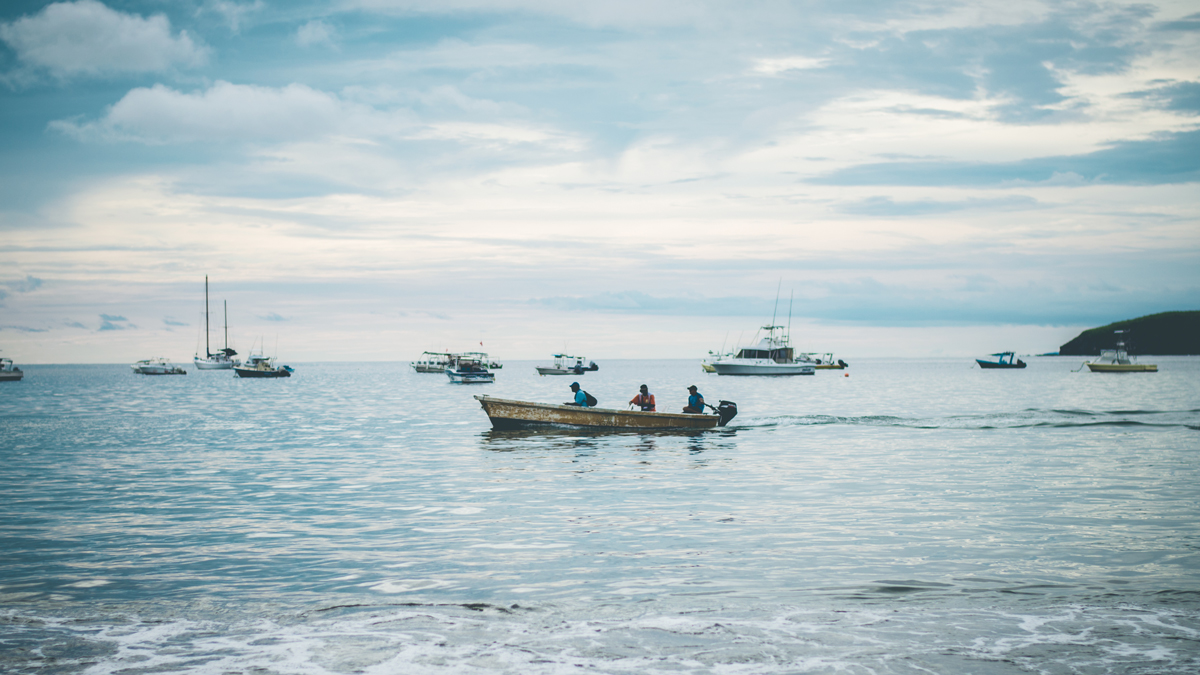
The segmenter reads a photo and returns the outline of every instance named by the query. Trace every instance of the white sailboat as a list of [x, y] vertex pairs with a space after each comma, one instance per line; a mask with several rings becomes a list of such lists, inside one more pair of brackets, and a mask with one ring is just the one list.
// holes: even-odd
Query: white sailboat
[[205, 350], [206, 356], [202, 357], [197, 353], [194, 357], [194, 363], [198, 370], [229, 370], [240, 364], [240, 360], [233, 358], [238, 353], [229, 347], [228, 338], [227, 302], [223, 300], [224, 310], [224, 348], [214, 354], [211, 350], [209, 340], [210, 336], [208, 278], [206, 274], [205, 281]]

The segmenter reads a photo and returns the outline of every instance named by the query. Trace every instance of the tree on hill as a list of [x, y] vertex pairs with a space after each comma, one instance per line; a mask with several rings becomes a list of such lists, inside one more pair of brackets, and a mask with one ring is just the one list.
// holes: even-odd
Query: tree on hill
[[1080, 335], [1060, 347], [1059, 353], [1063, 355], [1082, 356], [1098, 355], [1102, 349], [1115, 349], [1118, 342], [1123, 341], [1129, 354], [1178, 355], [1200, 355], [1200, 311], [1175, 311], [1148, 315], [1143, 317], [1117, 322], [1083, 331]]

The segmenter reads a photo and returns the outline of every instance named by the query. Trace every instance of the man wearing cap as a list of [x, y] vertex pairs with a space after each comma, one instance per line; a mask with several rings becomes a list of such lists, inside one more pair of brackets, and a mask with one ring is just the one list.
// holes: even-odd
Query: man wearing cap
[[640, 385], [640, 393], [630, 400], [629, 404], [639, 406], [641, 411], [648, 412], [656, 411], [654, 395], [648, 393], [648, 388], [646, 384]]
[[574, 394], [574, 401], [566, 403], [566, 405], [574, 405], [584, 407], [588, 407], [587, 398], [585, 392], [582, 391], [578, 382], [573, 382], [570, 384], [570, 388]]
[[689, 392], [688, 405], [683, 408], [683, 413], [703, 414], [705, 405], [703, 397], [698, 391], [697, 386], [693, 385], [687, 388]]

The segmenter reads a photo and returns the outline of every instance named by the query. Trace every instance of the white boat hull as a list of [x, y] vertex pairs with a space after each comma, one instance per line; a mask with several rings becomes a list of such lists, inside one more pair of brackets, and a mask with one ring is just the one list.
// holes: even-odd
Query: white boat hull
[[535, 367], [540, 375], [566, 375], [573, 374], [580, 375], [588, 371], [577, 372], [573, 370], [560, 368], [548, 367]]
[[815, 375], [815, 368], [812, 364], [779, 363], [768, 360], [750, 359], [730, 359], [730, 360], [714, 362], [710, 365], [718, 375], [745, 376], [782, 376]]
[[490, 383], [494, 383], [495, 379], [495, 375], [489, 372], [481, 372], [461, 373], [448, 370], [445, 372], [452, 383], [469, 384]]
[[226, 370], [233, 369], [239, 362], [228, 360], [205, 359], [198, 357], [194, 357], [193, 361], [195, 366], [199, 370]]

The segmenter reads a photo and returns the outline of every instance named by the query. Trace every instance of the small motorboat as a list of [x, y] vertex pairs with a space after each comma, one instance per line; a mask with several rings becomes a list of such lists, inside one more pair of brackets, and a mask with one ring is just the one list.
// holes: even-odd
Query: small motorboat
[[274, 364], [275, 358], [251, 354], [243, 364], [233, 367], [236, 376], [244, 378], [281, 378], [290, 377], [294, 369], [286, 365], [276, 367]]
[[737, 415], [737, 405], [729, 401], [720, 401], [718, 406], [712, 408], [717, 414], [700, 414], [651, 412], [598, 408], [587, 408], [573, 405], [540, 403], [498, 398], [477, 394], [477, 399], [496, 430], [505, 430], [544, 427], [568, 427], [601, 430], [702, 430], [723, 427]]
[[1023, 361], [1016, 357], [1015, 352], [1009, 351], [1008, 352], [996, 353], [990, 355], [997, 358], [995, 360], [975, 359], [980, 368], [987, 369], [1021, 369], [1026, 368], [1027, 364]]
[[488, 363], [486, 355], [473, 353], [454, 355], [452, 361], [443, 369], [451, 383], [466, 384], [491, 383], [495, 382], [495, 375], [488, 370]]
[[130, 366], [134, 373], [146, 375], [186, 375], [186, 371], [182, 367], [176, 366], [163, 357], [138, 361]]
[[11, 359], [4, 358], [0, 358], [0, 382], [7, 381], [20, 381], [23, 377], [23, 372], [20, 368], [16, 367]]
[[815, 370], [827, 370], [832, 369], [841, 370], [847, 368], [848, 364], [844, 361], [840, 359], [835, 360], [832, 353], [801, 353], [796, 356], [795, 362], [800, 363], [805, 363], [813, 366]]
[[574, 356], [563, 354], [553, 354], [554, 361], [552, 366], [537, 366], [536, 369], [540, 375], [581, 375], [589, 371], [597, 371], [599, 368], [595, 362], [589, 362], [586, 366], [584, 365], [585, 357]]

